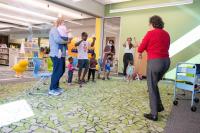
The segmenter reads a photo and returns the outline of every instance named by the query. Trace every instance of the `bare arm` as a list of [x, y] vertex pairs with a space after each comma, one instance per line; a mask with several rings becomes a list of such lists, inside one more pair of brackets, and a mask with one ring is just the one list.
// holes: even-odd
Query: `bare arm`
[[132, 46], [135, 48], [139, 46], [139, 43], [135, 37], [134, 38], [134, 43], [136, 43]]
[[92, 40], [91, 47], [93, 47], [94, 46], [96, 41], [96, 37], [93, 37], [93, 42]]
[[126, 47], [126, 43], [127, 42], [123, 43], [123, 47]]

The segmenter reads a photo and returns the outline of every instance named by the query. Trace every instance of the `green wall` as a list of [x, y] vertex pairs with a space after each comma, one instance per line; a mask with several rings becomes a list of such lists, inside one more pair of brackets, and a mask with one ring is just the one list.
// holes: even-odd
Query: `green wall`
[[[174, 7], [167, 7], [154, 9], [150, 9], [138, 11], [125, 12], [121, 13], [114, 13], [110, 14], [109, 11], [111, 9], [117, 9], [131, 6], [135, 6], [149, 4], [161, 3], [161, 2], [178, 1], [176, 0], [163, 0], [160, 2], [160, 0], [133, 0], [133, 1], [117, 4], [107, 5], [106, 8], [105, 12], [106, 16], [112, 17], [116, 16], [121, 17], [121, 23], [120, 42], [121, 44], [125, 41], [127, 37], [131, 36], [131, 37], [135, 36], [138, 40], [141, 40], [147, 31], [148, 29], [148, 20], [150, 16], [155, 15], [160, 15], [163, 19], [165, 23], [165, 29], [170, 33], [171, 39], [171, 43], [172, 43], [199, 25], [200, 25], [200, 0], [194, 0], [194, 3], [189, 5], [185, 5]], [[192, 59], [200, 53], [200, 40], [196, 42], [177, 54], [173, 56], [171, 60], [172, 62], [169, 72], [166, 78], [174, 78], [174, 72], [170, 72], [175, 66], [177, 62], [189, 61], [195, 63], [200, 63], [200, 59], [198, 58]], [[121, 46], [120, 53], [119, 66], [119, 70], [121, 73], [122, 69], [123, 48]]]

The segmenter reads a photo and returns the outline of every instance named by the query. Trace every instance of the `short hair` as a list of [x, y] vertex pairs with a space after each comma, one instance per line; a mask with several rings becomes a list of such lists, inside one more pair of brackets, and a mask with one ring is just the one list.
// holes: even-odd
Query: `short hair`
[[96, 55], [97, 54], [93, 53], [91, 55], [92, 57]]
[[73, 59], [73, 57], [69, 57], [68, 60], [68, 61], [72, 61]]
[[111, 41], [114, 45], [114, 40], [109, 40], [110, 43]]
[[82, 32], [81, 36], [87, 36], [89, 35], [85, 32]]
[[157, 15], [153, 15], [155, 16], [150, 17], [149, 21], [150, 25], [151, 23], [154, 28], [163, 29], [164, 27], [164, 23], [161, 17]]

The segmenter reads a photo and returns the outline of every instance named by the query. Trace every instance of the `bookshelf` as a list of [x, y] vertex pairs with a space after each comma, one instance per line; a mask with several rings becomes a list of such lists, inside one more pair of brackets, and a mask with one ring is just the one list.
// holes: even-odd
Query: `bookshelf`
[[0, 48], [0, 65], [9, 65], [9, 48]]

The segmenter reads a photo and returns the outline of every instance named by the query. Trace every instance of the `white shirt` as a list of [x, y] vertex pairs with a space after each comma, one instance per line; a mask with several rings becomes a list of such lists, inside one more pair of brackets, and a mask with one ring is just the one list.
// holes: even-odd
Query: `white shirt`
[[124, 44], [126, 45], [124, 49], [124, 53], [132, 53], [133, 55], [134, 51], [134, 49], [133, 46], [130, 50], [129, 47], [128, 43]]
[[61, 25], [57, 27], [59, 33], [61, 37], [68, 37], [68, 32], [67, 34], [68, 31], [66, 26], [65, 25]]
[[82, 41], [78, 47], [78, 59], [88, 59], [88, 48], [89, 48], [91, 44], [87, 41]]

